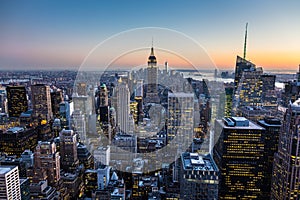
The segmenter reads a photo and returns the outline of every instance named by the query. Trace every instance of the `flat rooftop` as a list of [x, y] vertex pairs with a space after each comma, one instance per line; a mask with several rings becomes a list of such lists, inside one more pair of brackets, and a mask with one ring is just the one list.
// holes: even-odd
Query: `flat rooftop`
[[17, 166], [0, 166], [0, 174], [6, 174], [7, 173], [16, 167]]
[[211, 156], [209, 155], [202, 155], [197, 153], [193, 153], [185, 152], [184, 154], [183, 152], [181, 156], [183, 167], [186, 170], [211, 171], [218, 171], [218, 169]]
[[279, 119], [273, 118], [275, 119], [268, 119], [260, 120], [257, 122], [261, 125], [268, 127], [279, 127], [277, 128], [281, 127], [281, 121]]
[[24, 130], [24, 128], [22, 127], [13, 127], [8, 129], [7, 128], [7, 132], [12, 133], [17, 133], [25, 131]]
[[[228, 129], [238, 129], [245, 130], [243, 129], [260, 130], [264, 130], [266, 129], [262, 127], [243, 117], [232, 117], [230, 118], [223, 118], [223, 120], [216, 120], [216, 122], [220, 124], [223, 128]], [[224, 123], [229, 119], [229, 120], [230, 123]], [[230, 122], [230, 119], [234, 119], [232, 120]], [[242, 126], [238, 125], [241, 124], [242, 124]]]
[[180, 92], [177, 92], [173, 93], [168, 93], [168, 97], [178, 97], [176, 98], [181, 97], [194, 97], [194, 93], [188, 93]]

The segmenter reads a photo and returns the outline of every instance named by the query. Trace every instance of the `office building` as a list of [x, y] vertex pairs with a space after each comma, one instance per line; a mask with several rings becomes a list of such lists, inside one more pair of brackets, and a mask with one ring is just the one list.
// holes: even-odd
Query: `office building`
[[160, 101], [158, 94], [158, 71], [157, 62], [156, 58], [154, 54], [154, 49], [152, 46], [151, 51], [151, 53], [148, 59], [147, 78], [147, 90], [145, 102], [148, 103], [159, 103]]
[[124, 83], [120, 77], [117, 87], [116, 85], [117, 110], [116, 108], [117, 121], [117, 125], [119, 128], [120, 132], [124, 132], [122, 133], [127, 134], [129, 133], [129, 125], [130, 105], [130, 95], [128, 86], [125, 82]]
[[84, 82], [78, 82], [77, 84], [76, 82], [75, 94], [76, 92], [78, 96], [86, 96], [87, 94], [87, 84]]
[[67, 130], [63, 129], [60, 133], [60, 154], [61, 168], [66, 172], [74, 172], [78, 166], [79, 165], [79, 161], [77, 155], [77, 134], [75, 134], [73, 130]]
[[18, 117], [20, 116], [22, 112], [26, 112], [28, 109], [28, 102], [26, 90], [25, 86], [7, 86], [6, 89], [7, 97], [7, 101], [8, 111], [9, 117]]
[[81, 177], [77, 176], [79, 175], [75, 173], [63, 173], [63, 176], [62, 174], [61, 178], [63, 182], [64, 189], [66, 189], [67, 195], [69, 197], [64, 199], [78, 199], [78, 197], [81, 191], [79, 191], [83, 188], [80, 188], [84, 185], [81, 185]]
[[244, 117], [251, 121], [256, 122], [260, 120], [262, 120], [266, 117], [269, 117], [273, 115], [273, 112], [270, 110], [265, 109], [264, 107], [247, 106], [243, 106], [238, 108], [237, 108], [236, 112], [236, 116]]
[[77, 143], [77, 154], [80, 166], [81, 165], [83, 165], [85, 169], [93, 169], [94, 167], [94, 159], [91, 153], [90, 153], [85, 145], [81, 143]]
[[262, 199], [270, 199], [271, 189], [272, 172], [274, 160], [274, 154], [277, 153], [278, 149], [279, 135], [280, 134], [281, 122], [279, 119], [268, 117], [265, 118], [257, 122], [260, 126], [266, 129], [264, 136], [264, 160], [263, 181], [263, 185], [262, 189], [263, 195]]
[[56, 144], [53, 142], [43, 142], [39, 141], [35, 151], [34, 154], [34, 171], [33, 182], [37, 183], [46, 179], [47, 179], [47, 182], [50, 186], [55, 187], [58, 183], [60, 179], [60, 157], [59, 153], [56, 148]]
[[51, 102], [50, 87], [47, 85], [41, 84], [31, 85], [31, 93], [32, 97], [31, 97], [33, 109], [33, 115], [40, 121], [44, 120], [49, 121], [53, 116]]
[[53, 89], [51, 89], [50, 96], [51, 96], [51, 100], [52, 112], [54, 117], [58, 118], [60, 115], [59, 110], [60, 112], [60, 104], [63, 100], [63, 93], [61, 89], [55, 88]]
[[235, 112], [237, 108], [244, 106], [262, 106], [262, 101], [263, 83], [261, 77], [263, 73], [262, 69], [260, 68], [251, 68], [248, 70], [243, 71], [242, 75], [238, 83], [237, 88], [235, 91], [233, 103], [233, 109]]
[[300, 101], [299, 99], [294, 102], [290, 104], [284, 116], [282, 127], [280, 131], [278, 150], [275, 154], [274, 157], [271, 192], [271, 199], [278, 200], [284, 200], [291, 199], [295, 200], [300, 198], [300, 190], [299, 192], [300, 184], [300, 164], [299, 166], [300, 154], [299, 148], [300, 142]]
[[262, 191], [264, 163], [264, 143], [263, 136], [266, 129], [250, 121], [243, 117], [232, 117], [230, 118], [223, 118], [223, 120], [216, 120], [215, 125], [215, 141], [217, 141], [213, 149], [213, 157], [220, 171], [219, 199], [241, 199], [239, 200], [260, 199], [262, 196]]
[[76, 132], [78, 134], [79, 138], [79, 142], [85, 143], [86, 141], [86, 124], [84, 115], [81, 110], [74, 110], [74, 111], [71, 116], [70, 123], [71, 124], [70, 128]]
[[15, 155], [19, 158], [23, 152], [27, 149], [29, 149], [33, 151], [35, 148], [37, 143], [38, 135], [37, 131], [34, 129], [26, 129], [22, 127], [12, 127], [6, 130], [0, 130], [0, 151], [9, 155], [10, 156]]
[[43, 180], [36, 183], [31, 183], [30, 186], [30, 197], [32, 200], [51, 199], [51, 200], [58, 199], [59, 197], [59, 195], [54, 187], [49, 186], [47, 180]]
[[194, 93], [168, 93], [168, 101], [167, 124], [167, 140], [170, 145], [172, 149], [170, 153], [174, 156], [175, 164], [174, 162], [173, 177], [173, 181], [178, 181], [178, 173], [180, 166], [178, 162], [178, 158], [180, 157], [181, 153], [185, 151], [192, 143], [194, 134]]
[[226, 84], [225, 87], [225, 111], [224, 116], [226, 117], [230, 117], [232, 114], [232, 106], [233, 100], [234, 90], [234, 86], [231, 84]]
[[180, 199], [191, 200], [213, 200], [218, 199], [219, 172], [218, 168], [210, 155], [200, 155], [197, 153], [192, 153], [186, 152], [181, 154], [180, 186]]
[[59, 114], [58, 116], [61, 122], [61, 127], [66, 129], [70, 127], [70, 121], [72, 109], [71, 106], [73, 105], [71, 104], [67, 101], [63, 101], [59, 103]]
[[108, 106], [108, 90], [106, 85], [104, 84], [103, 84], [98, 88], [97, 95], [97, 107], [104, 106]]
[[19, 178], [18, 167], [16, 166], [0, 166], [0, 199], [22, 200], [21, 199], [20, 181]]
[[236, 63], [235, 73], [234, 86], [235, 91], [237, 90], [238, 86], [244, 71], [250, 70], [252, 68], [254, 69], [255, 68], [255, 64], [251, 63], [251, 62], [246, 60], [246, 59], [239, 56], [237, 56]]
[[28, 178], [22, 179], [21, 177], [20, 180], [20, 186], [21, 196], [21, 200], [30, 200], [30, 182]]

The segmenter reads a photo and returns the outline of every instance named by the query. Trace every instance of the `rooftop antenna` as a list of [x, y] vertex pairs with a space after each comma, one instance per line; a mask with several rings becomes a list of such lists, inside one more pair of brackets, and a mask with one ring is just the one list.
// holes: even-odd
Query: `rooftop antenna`
[[246, 59], [246, 54], [247, 40], [247, 35], [248, 21], [246, 24], [245, 36], [244, 47], [244, 53], [243, 58]]
[[153, 46], [153, 35], [152, 37], [152, 48]]
[[151, 51], [151, 55], [154, 55], [153, 44], [153, 35], [152, 38], [152, 44]]

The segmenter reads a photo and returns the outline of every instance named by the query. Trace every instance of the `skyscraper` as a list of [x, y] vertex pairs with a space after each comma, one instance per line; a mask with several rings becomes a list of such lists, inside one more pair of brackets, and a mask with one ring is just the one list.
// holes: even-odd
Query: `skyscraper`
[[22, 200], [21, 199], [20, 182], [19, 178], [18, 167], [16, 166], [0, 166], [0, 199]]
[[0, 151], [7, 154], [11, 156], [15, 154], [18, 158], [26, 149], [34, 150], [35, 147], [38, 139], [38, 134], [36, 130], [34, 129], [26, 129], [22, 127], [12, 127], [6, 130], [0, 130]]
[[272, 172], [274, 160], [274, 153], [276, 153], [278, 149], [279, 135], [280, 130], [281, 126], [281, 122], [279, 119], [273, 118], [266, 118], [262, 120], [258, 120], [257, 124], [266, 129], [264, 136], [264, 160], [263, 181], [263, 185], [262, 189], [263, 195], [263, 199], [270, 199], [271, 187]]
[[135, 93], [135, 100], [138, 104], [137, 105], [137, 114], [138, 122], [141, 122], [142, 121], [144, 116], [143, 107], [143, 91], [144, 93], [143, 86], [143, 80], [141, 79], [137, 81]]
[[34, 117], [38, 118], [40, 120], [45, 120], [49, 121], [52, 117], [53, 116], [51, 104], [50, 88], [48, 85], [42, 84], [37, 84], [31, 86], [32, 97], [30, 98], [32, 99], [33, 113]]
[[225, 85], [225, 111], [224, 115], [225, 117], [229, 117], [233, 114], [231, 113], [232, 111], [232, 105], [233, 101], [234, 89], [233, 85], [229, 84]]
[[79, 141], [83, 143], [87, 142], [86, 141], [86, 124], [84, 115], [81, 110], [74, 110], [74, 112], [72, 113], [70, 121], [71, 127], [72, 130], [76, 131], [79, 137]]
[[56, 149], [56, 146], [54, 142], [43, 142], [39, 141], [35, 151], [34, 154], [34, 178], [33, 176], [34, 182], [37, 182], [42, 181], [46, 178], [50, 186], [51, 186], [55, 187], [60, 179], [60, 157], [59, 153]]
[[177, 182], [178, 181], [180, 165], [179, 166], [178, 159], [182, 153], [186, 150], [192, 142], [194, 130], [194, 93], [183, 93], [180, 92], [176, 93], [168, 93], [168, 112], [167, 133], [167, 137], [168, 143], [174, 143], [171, 144], [172, 152], [175, 156], [175, 162], [173, 172], [173, 180]]
[[7, 98], [8, 102], [7, 103], [8, 107], [8, 111], [9, 117], [19, 117], [22, 112], [26, 112], [28, 109], [28, 103], [25, 86], [7, 86], [6, 89], [7, 94]]
[[121, 132], [128, 134], [129, 130], [129, 123], [130, 105], [130, 95], [128, 86], [125, 82], [124, 83], [120, 77], [118, 85], [116, 87], [117, 110], [117, 125], [119, 128]]
[[75, 134], [73, 130], [67, 130], [63, 129], [60, 133], [60, 144], [61, 164], [61, 168], [65, 170], [67, 172], [75, 172], [75, 171], [78, 166], [79, 162], [77, 154], [77, 134]]
[[262, 192], [262, 188], [264, 156], [264, 146], [263, 135], [266, 130], [262, 127], [255, 124], [243, 117], [232, 117], [230, 118], [223, 118], [223, 120], [216, 120], [215, 127], [215, 141], [218, 138], [213, 150], [213, 156], [221, 174], [220, 180], [219, 199], [238, 199], [242, 200], [257, 199], [261, 198]]
[[262, 104], [262, 95], [263, 83], [261, 77], [263, 73], [262, 69], [260, 68], [252, 68], [248, 70], [244, 70], [240, 79], [238, 83], [237, 88], [235, 91], [233, 103], [233, 111], [236, 112], [237, 107], [248, 106], [261, 106]]
[[61, 89], [55, 88], [53, 89], [52, 89], [50, 94], [51, 96], [51, 103], [53, 116], [58, 118], [59, 117], [60, 105], [60, 104], [63, 100], [63, 93]]
[[246, 70], [250, 70], [251, 68], [255, 68], [255, 64], [251, 63], [251, 62], [246, 60], [246, 59], [239, 56], [237, 56], [236, 63], [235, 74], [234, 87], [235, 91], [236, 91], [239, 84], [239, 83], [244, 71]]
[[155, 56], [153, 46], [151, 49], [151, 53], [148, 59], [147, 78], [147, 90], [146, 97], [145, 101], [148, 103], [159, 103], [158, 90], [158, 72], [157, 61]]
[[191, 200], [195, 199], [200, 200], [213, 200], [218, 199], [219, 170], [216, 165], [211, 156], [212, 155], [200, 155], [197, 153], [183, 153], [181, 156], [181, 164], [182, 162], [180, 173], [180, 195], [181, 199], [187, 200]]
[[290, 104], [284, 116], [283, 124], [280, 132], [278, 150], [274, 156], [274, 163], [272, 180], [271, 195], [271, 199], [278, 200], [282, 200], [293, 199], [295, 200], [300, 198], [300, 167], [299, 163], [300, 159], [300, 153], [299, 149], [300, 141], [300, 101], [299, 99], [294, 102]]
[[99, 88], [98, 95], [99, 99], [99, 103], [98, 101], [99, 106], [108, 106], [108, 92], [107, 88], [105, 84], [102, 84]]

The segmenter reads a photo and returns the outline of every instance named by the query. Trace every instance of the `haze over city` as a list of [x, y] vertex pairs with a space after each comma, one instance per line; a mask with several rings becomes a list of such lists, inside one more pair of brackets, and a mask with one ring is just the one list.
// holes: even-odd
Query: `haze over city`
[[[121, 32], [133, 29], [147, 27], [157, 27], [174, 30], [184, 34], [192, 38], [203, 47], [217, 67], [221, 69], [234, 69], [236, 55], [243, 55], [245, 24], [249, 22], [248, 33], [247, 58], [259, 66], [263, 66], [265, 70], [296, 70], [299, 63], [300, 42], [299, 11], [300, 2], [296, 0], [290, 1], [262, 1], [258, 0], [248, 1], [185, 1], [173, 1], [87, 1], [18, 1], [0, 1], [0, 24], [1, 28], [0, 37], [0, 69], [78, 69], [85, 58], [94, 47], [108, 38]], [[154, 47], [157, 47], [158, 64], [163, 64], [167, 59], [171, 67], [175, 66], [183, 68], [188, 67], [181, 59], [170, 58], [159, 50], [163, 43], [167, 46], [177, 45], [181, 46], [168, 37], [158, 37], [154, 36]], [[144, 64], [149, 51], [140, 51], [141, 56], [135, 56], [134, 61], [131, 56], [124, 57], [117, 62], [120, 67], [133, 66]], [[137, 40], [145, 41], [140, 48], [151, 47], [151, 35], [138, 35]], [[195, 65], [202, 67], [209, 67], [210, 62], [203, 62], [200, 58]], [[118, 48], [129, 46], [132, 41], [125, 40], [118, 44]], [[184, 53], [190, 55], [196, 49], [190, 49]], [[111, 56], [112, 51], [107, 51], [107, 57]], [[197, 61], [197, 54], [195, 54], [193, 59]]]

